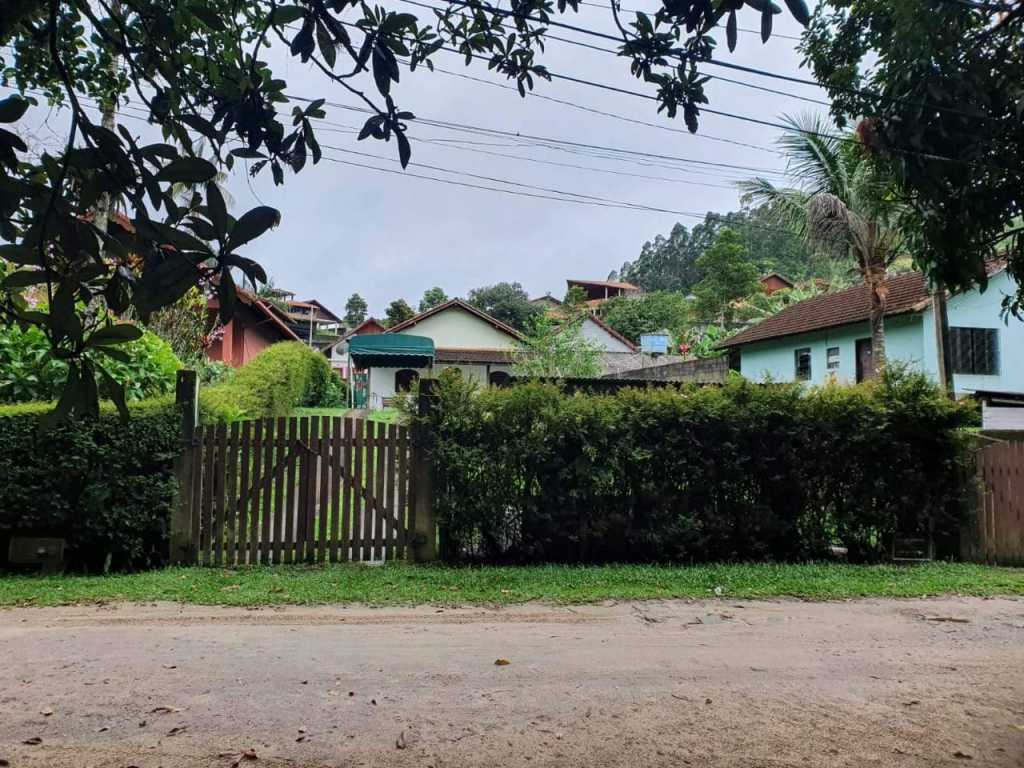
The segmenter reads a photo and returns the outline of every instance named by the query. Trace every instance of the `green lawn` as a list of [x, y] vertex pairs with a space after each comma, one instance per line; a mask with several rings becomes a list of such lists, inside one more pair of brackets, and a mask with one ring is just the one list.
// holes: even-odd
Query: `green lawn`
[[[294, 409], [292, 415], [297, 417], [308, 416], [314, 416], [343, 417], [352, 410], [345, 407], [332, 408], [330, 407], [302, 407]], [[386, 423], [397, 423], [399, 416], [397, 409], [390, 408], [368, 412], [367, 418], [372, 421], [376, 421]]]
[[854, 566], [823, 564], [791, 565], [644, 566], [567, 567], [563, 566], [510, 567], [453, 567], [437, 565], [337, 566], [285, 566], [235, 569], [175, 568], [132, 575], [43, 577], [23, 576], [0, 577], [0, 606], [32, 605], [36, 606], [113, 601], [144, 601], [165, 600], [200, 604], [241, 605], [357, 603], [373, 605], [416, 604], [513, 604], [533, 600], [555, 603], [581, 603], [611, 599], [715, 598], [717, 587], [724, 599], [790, 597], [826, 600], [862, 597], [915, 597], [954, 594], [982, 596], [1024, 595], [1024, 569], [940, 563], [915, 566]]

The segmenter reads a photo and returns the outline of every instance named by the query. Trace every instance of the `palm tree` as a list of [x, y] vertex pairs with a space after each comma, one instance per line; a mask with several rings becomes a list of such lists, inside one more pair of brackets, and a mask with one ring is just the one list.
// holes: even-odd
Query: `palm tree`
[[885, 341], [886, 273], [894, 261], [904, 254], [904, 239], [898, 226], [900, 206], [892, 192], [892, 180], [868, 157], [854, 137], [837, 137], [823, 118], [811, 115], [784, 119], [789, 128], [777, 142], [787, 158], [787, 173], [799, 180], [797, 187], [781, 188], [760, 177], [740, 183], [741, 189], [755, 202], [769, 205], [781, 223], [803, 237], [813, 246], [835, 249], [852, 259], [864, 282], [870, 289], [870, 320], [873, 365], [876, 373], [885, 367]]

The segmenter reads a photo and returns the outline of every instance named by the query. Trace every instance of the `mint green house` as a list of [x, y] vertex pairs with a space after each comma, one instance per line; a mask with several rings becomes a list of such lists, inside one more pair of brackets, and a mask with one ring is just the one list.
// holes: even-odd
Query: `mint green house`
[[[789, 306], [781, 312], [737, 334], [722, 345], [739, 357], [739, 370], [745, 377], [757, 381], [802, 381], [819, 386], [832, 378], [842, 382], [861, 381], [873, 375], [868, 317], [869, 295], [865, 285], [839, 292], [826, 294]], [[959, 396], [979, 390], [1024, 393], [1024, 322], [1012, 317], [1003, 318], [1001, 305], [1003, 298], [1016, 292], [1017, 286], [1002, 267], [993, 267], [986, 291], [974, 290], [948, 297], [947, 307], [952, 353], [951, 366], [954, 388]], [[900, 361], [937, 378], [937, 335], [930, 288], [921, 272], [894, 276], [887, 281], [886, 352], [889, 361]]]

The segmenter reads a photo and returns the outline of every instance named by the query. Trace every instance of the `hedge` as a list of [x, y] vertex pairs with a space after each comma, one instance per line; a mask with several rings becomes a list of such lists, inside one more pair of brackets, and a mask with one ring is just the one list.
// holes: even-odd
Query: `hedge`
[[879, 559], [893, 533], [932, 530], [939, 536], [955, 534], [966, 490], [966, 437], [960, 428], [969, 414], [919, 375], [891, 374], [872, 384], [804, 389], [798, 386], [761, 386], [736, 378], [719, 388], [626, 389], [614, 395], [569, 394], [554, 385], [538, 383], [475, 392], [471, 383], [444, 376], [430, 421], [444, 556], [449, 559], [472, 557], [488, 561], [539, 562], [799, 560], [825, 556], [833, 545], [846, 546], [853, 561]]
[[235, 421], [242, 419], [287, 416], [295, 407], [340, 405], [337, 384], [331, 379], [337, 379], [324, 355], [311, 349], [301, 342], [285, 342], [270, 346], [237, 371], [226, 383], [200, 389], [201, 420], [206, 423]]
[[40, 417], [52, 410], [53, 403], [34, 403], [0, 406], [0, 538], [2, 545], [11, 531], [61, 537], [67, 541], [66, 561], [71, 569], [93, 571], [147, 567], [162, 563], [166, 555], [167, 526], [176, 491], [172, 464], [180, 443], [180, 415], [171, 398], [165, 397], [128, 405], [132, 418], [125, 424], [110, 404], [102, 404], [99, 418], [57, 425], [40, 434]]

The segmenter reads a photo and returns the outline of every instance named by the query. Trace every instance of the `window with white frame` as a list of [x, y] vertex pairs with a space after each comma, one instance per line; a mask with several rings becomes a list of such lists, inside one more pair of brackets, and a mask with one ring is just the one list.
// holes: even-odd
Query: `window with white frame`
[[837, 373], [840, 366], [840, 347], [828, 347], [826, 355], [826, 367], [828, 372]]
[[811, 352], [811, 348], [799, 348], [794, 351], [795, 373], [795, 379], [798, 381], [807, 381], [811, 379], [812, 373]]

